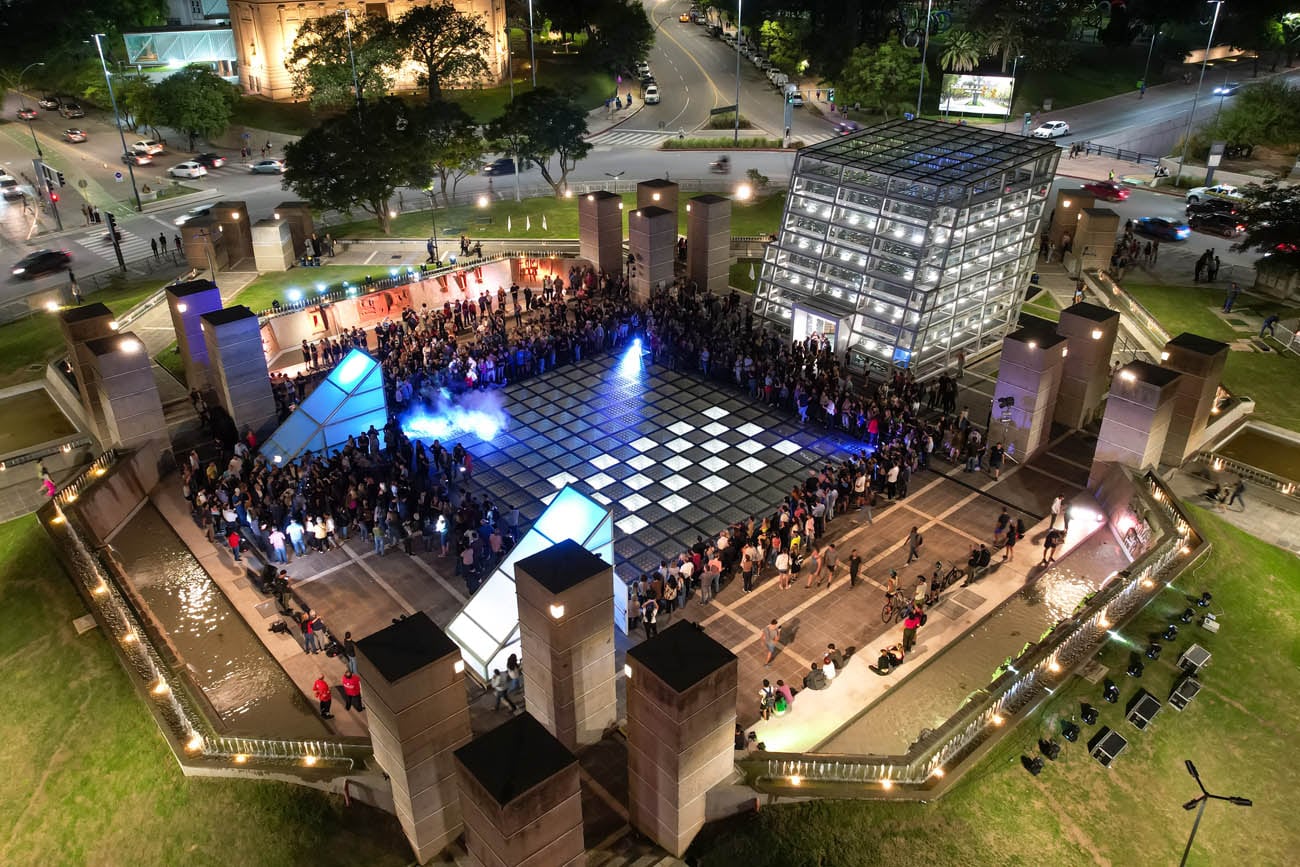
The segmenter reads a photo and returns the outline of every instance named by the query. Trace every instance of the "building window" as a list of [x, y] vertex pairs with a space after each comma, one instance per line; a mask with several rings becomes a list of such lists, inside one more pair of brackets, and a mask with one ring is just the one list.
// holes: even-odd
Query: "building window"
[[365, 12], [369, 16], [388, 19], [388, 8], [386, 4], [382, 3], [365, 3]]
[[202, 0], [190, 0], [191, 14], [197, 18], [204, 18], [204, 13]]

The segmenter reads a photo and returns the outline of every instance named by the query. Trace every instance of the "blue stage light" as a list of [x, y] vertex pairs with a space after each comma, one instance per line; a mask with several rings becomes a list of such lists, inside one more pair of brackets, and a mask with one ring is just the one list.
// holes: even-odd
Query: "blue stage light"
[[642, 356], [643, 355], [642, 342], [640, 338], [636, 338], [632, 342], [619, 363], [618, 370], [620, 377], [627, 379], [635, 379], [640, 377], [644, 371]]
[[439, 392], [433, 408], [419, 407], [404, 416], [401, 421], [403, 430], [409, 437], [425, 440], [453, 440], [460, 435], [471, 434], [483, 441], [492, 441], [507, 426], [509, 418], [503, 407], [503, 401], [497, 392], [470, 392], [453, 401], [449, 393], [444, 389]]

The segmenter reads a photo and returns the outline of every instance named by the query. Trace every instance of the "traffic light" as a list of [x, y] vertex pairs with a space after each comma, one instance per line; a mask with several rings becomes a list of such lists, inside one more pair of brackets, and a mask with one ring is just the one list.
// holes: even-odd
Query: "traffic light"
[[50, 196], [51, 202], [52, 202], [57, 204], [60, 198], [58, 193], [54, 191], [50, 191]]
[[58, 186], [62, 187], [66, 185], [65, 174], [61, 171], [56, 171]]
[[788, 91], [786, 95], [786, 100], [787, 104], [793, 104], [794, 102], [795, 91]]
[[830, 88], [827, 92], [828, 103], [829, 102], [833, 104], [836, 100], [836, 92], [834, 88]]
[[116, 220], [112, 212], [107, 212], [105, 213], [110, 231], [110, 236], [115, 236], [116, 232]]

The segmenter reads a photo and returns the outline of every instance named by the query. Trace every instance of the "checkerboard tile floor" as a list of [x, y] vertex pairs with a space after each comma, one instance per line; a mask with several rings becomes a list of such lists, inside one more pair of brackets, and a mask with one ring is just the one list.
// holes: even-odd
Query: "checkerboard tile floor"
[[475, 462], [474, 492], [487, 492], [500, 508], [518, 508], [525, 523], [534, 522], [554, 494], [567, 483], [614, 509], [617, 529], [615, 548], [618, 572], [628, 579], [703, 536], [717, 533], [727, 522], [770, 512], [786, 493], [829, 457], [846, 457], [862, 448], [859, 442], [822, 429], [802, 425], [720, 385], [655, 366], [629, 374], [618, 357], [608, 357], [568, 366], [506, 388], [509, 427], [490, 442], [464, 442]]

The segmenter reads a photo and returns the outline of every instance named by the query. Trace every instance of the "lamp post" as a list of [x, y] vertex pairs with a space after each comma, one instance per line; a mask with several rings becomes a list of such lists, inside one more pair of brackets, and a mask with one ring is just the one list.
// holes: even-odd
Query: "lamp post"
[[918, 86], [918, 90], [916, 106], [916, 117], [919, 118], [921, 113], [922, 96], [924, 85], [926, 70], [926, 58], [928, 51], [928, 44], [929, 28], [932, 11], [932, 4], [933, 0], [927, 0], [926, 15], [922, 48], [923, 48], [921, 61], [920, 78], [920, 82]]
[[1197, 814], [1188, 839], [1186, 847], [1180, 861], [1179, 867], [1185, 866], [1202, 817], [1209, 800], [1219, 800], [1228, 802], [1236, 806], [1247, 807], [1253, 806], [1252, 800], [1237, 796], [1223, 796], [1210, 793], [1205, 788], [1197, 770], [1191, 760], [1185, 760], [1186, 768], [1197, 784], [1201, 791], [1201, 795], [1183, 804], [1183, 809], [1189, 811], [1197, 808]]
[[[20, 108], [26, 110], [24, 94], [22, 88], [22, 80], [26, 72], [32, 68], [38, 66], [45, 66], [45, 62], [35, 62], [25, 67], [18, 75], [16, 87], [20, 100]], [[27, 119], [27, 123], [38, 157], [43, 159], [43, 155], [37, 138], [35, 135], [31, 119]]]
[[359, 112], [360, 112], [362, 103], [362, 96], [359, 83], [351, 35], [350, 10], [344, 8], [345, 29], [345, 33], [349, 56], [355, 96]]
[[1014, 100], [1016, 81], [1016, 75], [1018, 67], [1018, 61], [1026, 55], [1021, 54], [1017, 54], [1013, 60], [1012, 85], [1010, 99], [1010, 103], [1008, 107], [1008, 119], [1004, 127], [1004, 132], [1008, 131], [1009, 124], [1011, 115], [1014, 111]]
[[737, 14], [736, 63], [735, 109], [733, 135], [733, 144], [738, 146], [739, 133], [741, 78], [741, 20], [743, 0], [737, 0]]
[[535, 50], [535, 39], [533, 13], [533, 4], [532, 0], [528, 0], [529, 30], [530, 65], [532, 76], [532, 84], [534, 91], [537, 86]]
[[[106, 62], [101, 40], [105, 37], [103, 33], [95, 33], [93, 37], [99, 56], [114, 115], [115, 122], [123, 149], [123, 155], [129, 157], [130, 153], [127, 147], [109, 71]], [[136, 205], [136, 210], [142, 212], [142, 205], [134, 173], [134, 162], [128, 158], [127, 165]]]
[[1195, 94], [1185, 130], [1183, 147], [1180, 155], [1177, 173], [1175, 177], [1175, 184], [1179, 183], [1189, 148], [1191, 130], [1208, 62], [1208, 56], [1213, 44], [1214, 36], [1223, 0], [1207, 0], [1215, 5], [1208, 39]]
[[1160, 29], [1158, 26], [1153, 33], [1148, 52], [1141, 81], [1142, 85], [1142, 91], [1140, 91], [1140, 99], [1144, 94], [1145, 86], [1148, 80], [1149, 70], [1151, 60], [1156, 40], [1160, 33]]

